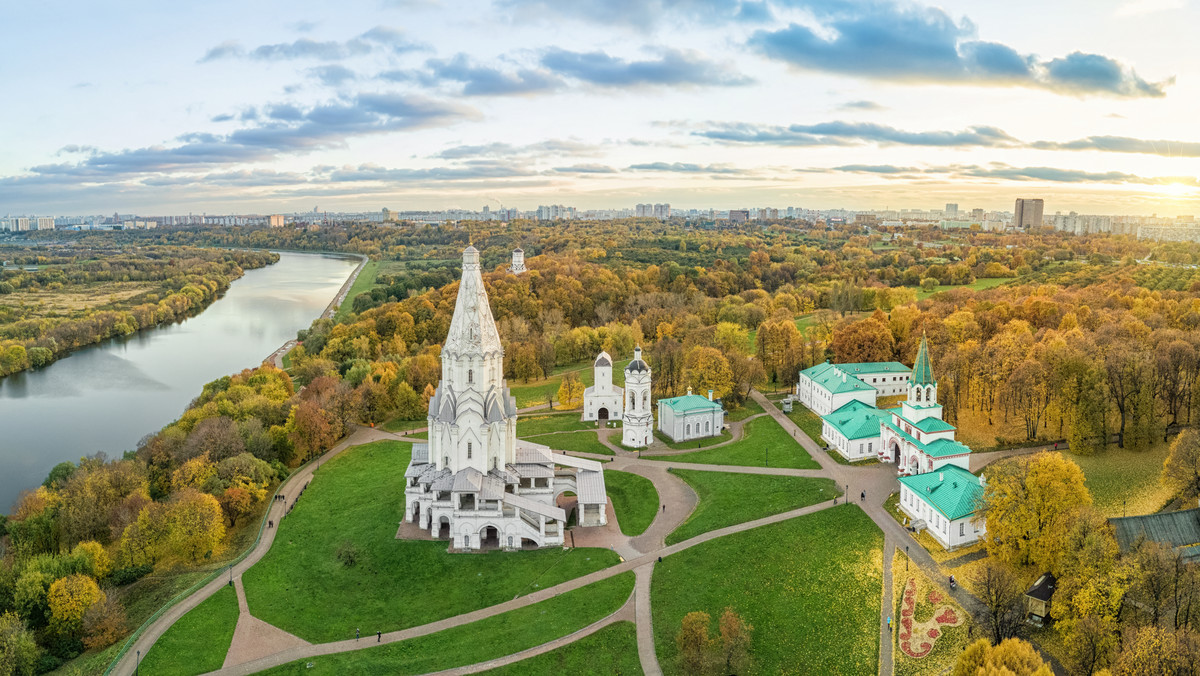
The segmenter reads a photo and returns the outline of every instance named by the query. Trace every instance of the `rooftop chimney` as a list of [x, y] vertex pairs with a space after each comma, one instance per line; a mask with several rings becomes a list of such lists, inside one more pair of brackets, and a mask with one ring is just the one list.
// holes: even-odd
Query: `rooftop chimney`
[[943, 472], [939, 472], [939, 482], [945, 481], [944, 480], [944, 474]]
[[688, 387], [687, 391], [687, 395], [692, 395], [692, 388], [690, 387]]
[[709, 388], [708, 393], [708, 400], [711, 401], [713, 400], [713, 390]]
[[985, 476], [981, 474], [979, 477], [979, 485], [982, 487], [986, 486], [986, 481]]

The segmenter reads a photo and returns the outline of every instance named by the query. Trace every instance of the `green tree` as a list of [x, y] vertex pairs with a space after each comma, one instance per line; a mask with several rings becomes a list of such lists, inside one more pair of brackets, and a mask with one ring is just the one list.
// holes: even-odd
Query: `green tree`
[[34, 674], [40, 651], [33, 635], [18, 615], [12, 612], [0, 613], [0, 676], [30, 676]]

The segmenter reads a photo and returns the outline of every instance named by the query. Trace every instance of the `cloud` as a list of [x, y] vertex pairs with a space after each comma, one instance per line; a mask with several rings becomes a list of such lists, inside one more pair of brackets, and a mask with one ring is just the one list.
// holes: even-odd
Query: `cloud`
[[[507, 73], [491, 67], [475, 65], [463, 52], [448, 60], [430, 59], [426, 64], [430, 72], [422, 77], [432, 83], [443, 80], [448, 80], [463, 83], [462, 95], [474, 96], [522, 95], [549, 91], [559, 88], [563, 83], [561, 79], [546, 71], [530, 69], [520, 69], [514, 72]], [[395, 71], [390, 71], [382, 75], [386, 78], [404, 77]]]
[[751, 173], [746, 170], [736, 168], [726, 164], [717, 164], [703, 165], [692, 163], [680, 163], [655, 162], [630, 165], [627, 169], [631, 171], [644, 171], [701, 174], [742, 174]]
[[839, 107], [844, 110], [882, 111], [887, 109], [887, 107], [873, 101], [864, 100], [846, 102]]
[[307, 73], [311, 77], [319, 81], [326, 86], [337, 87], [347, 82], [355, 80], [357, 76], [354, 71], [339, 64], [329, 64], [308, 69]]
[[1118, 136], [1090, 136], [1085, 138], [1064, 142], [1040, 141], [1029, 144], [1031, 148], [1045, 150], [1085, 151], [1090, 150], [1119, 153], [1151, 154], [1167, 157], [1200, 157], [1200, 142], [1191, 142], [1157, 139], [1142, 139]]
[[204, 63], [225, 58], [230, 58], [241, 57], [245, 55], [245, 50], [238, 41], [225, 41], [207, 51], [204, 56], [199, 59], [197, 63]]
[[567, 139], [551, 139], [541, 142], [518, 146], [502, 142], [495, 142], [479, 145], [457, 145], [432, 156], [444, 159], [457, 159], [483, 157], [534, 157], [553, 156], [560, 157], [566, 155], [581, 156], [597, 154], [599, 148], [594, 145]]
[[874, 165], [852, 164], [832, 168], [833, 170], [842, 172], [853, 173], [892, 174], [909, 174], [921, 171], [914, 167], [905, 167], [890, 165]]
[[497, 6], [516, 23], [536, 20], [552, 21], [557, 17], [649, 31], [664, 21], [681, 19], [709, 24], [723, 24], [729, 22], [761, 22], [771, 18], [772, 12], [767, 2], [735, 0], [574, 0], [567, 2], [552, 0], [502, 0]]
[[552, 171], [556, 173], [569, 174], [610, 174], [617, 173], [616, 169], [607, 165], [599, 164], [578, 164], [569, 166], [552, 168]]
[[747, 43], [763, 55], [803, 69], [891, 81], [1036, 87], [1073, 95], [1097, 94], [1121, 97], [1162, 97], [1174, 78], [1153, 84], [1143, 79], [1130, 68], [1106, 56], [1077, 52], [1042, 63], [1034, 55], [1023, 55], [1005, 44], [975, 40], [975, 27], [967, 18], [957, 23], [942, 8], [894, 4], [885, 1], [867, 4], [834, 3], [830, 8], [812, 8], [821, 26], [815, 27], [794, 23], [776, 30], [758, 30]]
[[592, 84], [609, 87], [624, 87], [644, 85], [702, 85], [732, 86], [750, 84], [753, 80], [734, 71], [729, 67], [706, 60], [696, 52], [670, 49], [664, 50], [658, 59], [631, 61], [611, 56], [602, 51], [585, 53], [553, 48], [546, 52], [540, 61], [543, 66], [561, 75], [578, 79]]
[[335, 182], [374, 181], [397, 182], [434, 181], [450, 181], [526, 177], [535, 175], [534, 170], [507, 162], [476, 161], [461, 165], [420, 169], [404, 168], [388, 168], [372, 163], [338, 169], [329, 174], [328, 180]]
[[213, 122], [223, 122], [230, 121], [234, 119], [234, 115], [226, 113], [227, 114], [220, 114], [212, 117], [211, 120]]
[[426, 43], [409, 40], [402, 30], [385, 26], [377, 26], [362, 34], [359, 38], [388, 48], [395, 53], [401, 53], [425, 50], [431, 48]]
[[942, 147], [1014, 147], [1020, 145], [1019, 141], [1000, 129], [988, 126], [976, 126], [957, 131], [910, 132], [879, 124], [835, 121], [808, 125], [770, 126], [745, 123], [728, 123], [693, 132], [694, 135], [726, 143], [765, 144], [785, 146], [841, 146], [868, 143], [883, 145], [900, 145]]
[[926, 176], [939, 175], [946, 179], [957, 180], [976, 178], [1020, 182], [1126, 184], [1143, 185], [1164, 185], [1177, 184], [1200, 186], [1200, 178], [1185, 176], [1170, 176], [1148, 177], [1117, 171], [1100, 172], [1054, 167], [1018, 167], [1002, 163], [991, 163], [985, 166], [975, 165], [960, 165], [932, 166], [923, 168], [888, 165], [845, 165], [824, 170], [818, 169], [802, 170], [808, 172], [834, 171], [838, 172], [875, 174], [898, 179], [909, 179], [915, 174]]
[[289, 28], [297, 32], [304, 33], [310, 32], [316, 28], [318, 24], [310, 21], [299, 20], [287, 24]]

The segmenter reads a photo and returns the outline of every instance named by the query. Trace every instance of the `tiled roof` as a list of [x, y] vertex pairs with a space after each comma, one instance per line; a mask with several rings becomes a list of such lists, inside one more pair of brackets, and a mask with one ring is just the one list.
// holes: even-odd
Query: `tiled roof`
[[880, 435], [880, 420], [890, 416], [887, 411], [883, 411], [856, 400], [852, 400], [832, 413], [822, 417], [848, 440], [876, 437]]
[[1140, 537], [1174, 547], [1185, 547], [1200, 544], [1200, 509], [1190, 509], [1179, 511], [1108, 519], [1114, 528], [1114, 533], [1122, 551], [1127, 551], [1132, 548]]
[[884, 373], [910, 373], [912, 369], [899, 362], [892, 361], [890, 362], [878, 362], [837, 364], [837, 367], [853, 375], [859, 373], [867, 374]]
[[968, 471], [953, 465], [947, 465], [936, 471], [910, 476], [899, 477], [899, 481], [948, 519], [952, 521], [970, 516], [977, 510], [977, 504], [984, 492], [979, 479]]
[[956, 427], [938, 418], [930, 417], [913, 424], [917, 428], [926, 433], [942, 432], [955, 430]]
[[926, 443], [907, 433], [890, 421], [885, 420], [881, 422], [931, 457], [944, 457], [971, 453], [971, 449], [960, 442], [944, 439], [939, 439]]
[[920, 385], [931, 384], [936, 384], [932, 371], [929, 354], [927, 338], [923, 334], [913, 369], [912, 383]]
[[721, 405], [709, 400], [705, 397], [693, 394], [683, 395], [683, 396], [665, 399], [659, 399], [659, 404], [664, 404], [677, 413], [706, 410], [718, 410], [722, 408]]

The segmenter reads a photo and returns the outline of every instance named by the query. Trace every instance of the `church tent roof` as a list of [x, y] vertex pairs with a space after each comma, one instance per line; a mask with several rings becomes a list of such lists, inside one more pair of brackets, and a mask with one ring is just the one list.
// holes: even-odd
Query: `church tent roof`
[[607, 367], [612, 365], [611, 357], [607, 353], [602, 351], [597, 357], [594, 363], [594, 367]]
[[920, 385], [937, 384], [933, 376], [929, 353], [927, 338], [923, 334], [913, 369], [912, 383]]
[[953, 465], [947, 465], [936, 471], [909, 476], [903, 476], [898, 479], [920, 498], [951, 521], [971, 516], [978, 509], [978, 503], [984, 491], [979, 478], [968, 471]]

